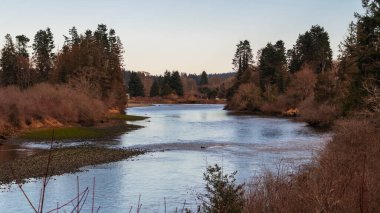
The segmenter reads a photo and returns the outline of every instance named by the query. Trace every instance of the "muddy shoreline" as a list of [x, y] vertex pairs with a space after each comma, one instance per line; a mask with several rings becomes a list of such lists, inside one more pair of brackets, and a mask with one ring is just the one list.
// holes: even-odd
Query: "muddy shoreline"
[[[132, 149], [111, 149], [100, 147], [80, 146], [78, 147], [54, 148], [51, 150], [43, 150], [31, 156], [17, 159], [17, 160], [5, 162], [0, 164], [0, 184], [8, 184], [14, 182], [22, 183], [31, 178], [40, 178], [45, 176], [48, 163], [49, 163], [48, 176], [62, 175], [68, 173], [72, 173], [80, 171], [84, 166], [92, 166], [119, 161], [132, 158], [138, 155], [146, 153], [142, 150]], [[48, 160], [50, 155], [50, 161]]]

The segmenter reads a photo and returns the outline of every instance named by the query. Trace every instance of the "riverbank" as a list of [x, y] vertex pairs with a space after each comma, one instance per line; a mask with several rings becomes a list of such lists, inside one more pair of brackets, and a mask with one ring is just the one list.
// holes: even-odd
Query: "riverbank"
[[142, 127], [140, 126], [131, 124], [127, 124], [128, 121], [138, 121], [147, 119], [148, 117], [130, 115], [126, 115], [117, 113], [112, 113], [107, 116], [105, 120], [96, 124], [92, 126], [82, 126], [76, 123], [72, 123], [56, 125], [45, 124], [37, 125], [32, 125], [28, 127], [18, 129], [14, 131], [12, 135], [6, 141], [4, 137], [3, 143], [13, 143], [13, 141], [22, 141], [26, 140], [31, 141], [51, 141], [54, 131], [54, 140], [80, 140], [78, 141], [87, 140], [104, 139], [113, 137], [123, 133], [135, 130]]
[[302, 167], [293, 172], [282, 169], [280, 164], [279, 170], [273, 173], [268, 173], [257, 179], [250, 185], [246, 201], [245, 212], [356, 212], [380, 212], [380, 188], [379, 184], [380, 176], [380, 169], [378, 163], [380, 159], [380, 137], [378, 125], [372, 121], [364, 119], [349, 119], [345, 120], [339, 120], [334, 127], [334, 134], [333, 138], [311, 163]]
[[[7, 162], [0, 164], [0, 184], [7, 184], [13, 181], [22, 182], [30, 178], [37, 178], [44, 177], [46, 174], [47, 163], [49, 162], [48, 176], [61, 175], [67, 173], [71, 173], [79, 171], [82, 167], [103, 164], [131, 158], [144, 153], [144, 151], [127, 149], [110, 149], [98, 147], [71, 147], [69, 148], [61, 148], [52, 150], [50, 155], [49, 150], [43, 150], [29, 157], [21, 158], [14, 161]], [[49, 161], [49, 156], [51, 156]]]
[[204, 99], [192, 97], [182, 97], [176, 96], [172, 95], [174, 96], [160, 97], [134, 97], [128, 100], [128, 108], [131, 107], [152, 106], [150, 105], [157, 104], [226, 104], [226, 100], [224, 99]]

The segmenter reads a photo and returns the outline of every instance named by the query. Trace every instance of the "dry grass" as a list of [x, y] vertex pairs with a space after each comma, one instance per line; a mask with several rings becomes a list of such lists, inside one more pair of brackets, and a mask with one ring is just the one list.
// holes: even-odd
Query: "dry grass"
[[314, 101], [313, 97], [310, 97], [301, 103], [299, 107], [302, 120], [306, 122], [312, 126], [321, 127], [328, 127], [332, 126], [334, 122], [341, 114], [341, 113], [338, 106], [332, 104], [326, 103], [319, 104]]
[[92, 125], [98, 120], [103, 119], [106, 108], [103, 103], [99, 100], [91, 98], [80, 91], [72, 89], [66, 86], [52, 85], [43, 83], [26, 90], [21, 90], [16, 87], [8, 87], [0, 89], [0, 134], [5, 134], [10, 132], [9, 129], [22, 128], [26, 128], [33, 125], [35, 123], [49, 124], [56, 123], [79, 123], [86, 126]]
[[380, 212], [380, 163], [380, 134], [377, 127], [367, 121], [359, 120], [347, 120], [338, 122], [336, 126], [336, 134], [331, 142], [328, 143], [325, 149], [314, 163], [304, 167], [294, 174], [290, 174], [280, 170], [277, 174], [269, 173], [255, 181], [250, 188], [245, 208], [245, 212]]

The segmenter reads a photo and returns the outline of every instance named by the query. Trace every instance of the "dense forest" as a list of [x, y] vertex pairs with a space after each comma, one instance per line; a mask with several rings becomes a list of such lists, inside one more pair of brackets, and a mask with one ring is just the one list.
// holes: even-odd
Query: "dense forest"
[[234, 77], [234, 73], [208, 74], [204, 70], [200, 75], [194, 74], [181, 73], [178, 71], [165, 71], [164, 75], [151, 75], [145, 72], [124, 71], [124, 78], [127, 83], [128, 90], [130, 97], [152, 97], [150, 98], [158, 97], [165, 98], [182, 97], [188, 99], [194, 98], [203, 99], [225, 99], [227, 90], [232, 84]]
[[257, 53], [258, 62], [254, 61], [250, 42], [246, 40], [239, 42], [233, 60], [234, 69], [237, 73], [233, 85], [227, 92], [228, 103], [227, 108], [232, 110], [256, 112], [271, 114], [285, 114], [290, 110], [299, 114], [311, 124], [320, 125], [328, 125], [338, 117], [348, 115], [358, 111], [377, 112], [379, 107], [376, 102], [379, 84], [379, 53], [377, 49], [379, 36], [377, 29], [378, 1], [362, 1], [367, 12], [363, 15], [356, 15], [357, 21], [350, 24], [347, 38], [340, 45], [339, 58], [333, 61], [328, 32], [324, 28], [318, 25], [314, 25], [307, 31], [299, 35], [292, 49], [286, 50], [284, 42], [280, 40], [273, 43], [269, 43]]
[[65, 37], [65, 42], [62, 48], [55, 52], [54, 37], [50, 29], [40, 30], [36, 33], [31, 46], [33, 51], [31, 55], [28, 51], [30, 39], [23, 35], [16, 36], [14, 41], [10, 34], [5, 36], [5, 44], [1, 50], [0, 91], [0, 133], [5, 134], [10, 134], [17, 128], [30, 126], [39, 123], [45, 124], [53, 122], [58, 123], [65, 123], [72, 122], [84, 125], [92, 125], [97, 121], [103, 119], [107, 109], [114, 108], [123, 113], [126, 101], [125, 95], [126, 91], [122, 71], [122, 59], [123, 47], [114, 29], [108, 30], [106, 25], [100, 24], [95, 31], [88, 30], [83, 34], [79, 34], [75, 27], [69, 30], [69, 35]]

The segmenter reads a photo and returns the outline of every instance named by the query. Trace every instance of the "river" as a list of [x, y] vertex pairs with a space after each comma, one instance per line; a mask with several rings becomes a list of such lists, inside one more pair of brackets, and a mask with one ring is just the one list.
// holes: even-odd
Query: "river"
[[[151, 151], [146, 154], [131, 159], [118, 162], [84, 168], [81, 172], [54, 177], [49, 183], [47, 190], [46, 209], [51, 209], [75, 196], [77, 191], [77, 175], [79, 178], [80, 188], [88, 187], [92, 189], [93, 178], [96, 177], [95, 200], [95, 205], [101, 207], [100, 212], [129, 212], [132, 205], [135, 213], [139, 200], [142, 205], [141, 212], [164, 212], [166, 202], [167, 212], [173, 212], [176, 208], [181, 209], [185, 202], [187, 208], [195, 209], [198, 203], [196, 199], [198, 193], [204, 192], [203, 173], [206, 169], [207, 165], [218, 164], [223, 167], [223, 172], [230, 172], [237, 171], [237, 181], [241, 183], [250, 181], [267, 170], [275, 170], [278, 165], [292, 165], [291, 169], [308, 162], [330, 137], [329, 133], [318, 133], [309, 128], [305, 123], [295, 122], [289, 119], [265, 117], [246, 115], [235, 115], [223, 110], [223, 105], [157, 105], [148, 107], [129, 108], [127, 114], [150, 116], [148, 120], [131, 122], [145, 127], [118, 137], [111, 141], [95, 142], [100, 146], [141, 148]], [[4, 187], [0, 193], [0, 212], [33, 212], [26, 200], [16, 185]], [[38, 203], [39, 194], [41, 186], [41, 180], [32, 180], [22, 186], [34, 203]], [[91, 208], [91, 193], [90, 195], [82, 212], [89, 212]], [[40, 144], [29, 143], [29, 147], [38, 146]]]

